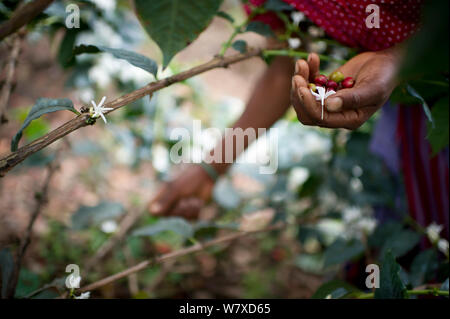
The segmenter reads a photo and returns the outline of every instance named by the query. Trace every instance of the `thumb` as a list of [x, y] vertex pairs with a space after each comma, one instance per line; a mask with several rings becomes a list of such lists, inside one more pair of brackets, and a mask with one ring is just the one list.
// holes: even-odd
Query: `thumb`
[[325, 106], [329, 112], [339, 112], [344, 110], [353, 109], [357, 109], [366, 106], [376, 104], [380, 96], [380, 92], [374, 86], [370, 85], [360, 85], [352, 88], [339, 90], [337, 93], [329, 97], [326, 101]]

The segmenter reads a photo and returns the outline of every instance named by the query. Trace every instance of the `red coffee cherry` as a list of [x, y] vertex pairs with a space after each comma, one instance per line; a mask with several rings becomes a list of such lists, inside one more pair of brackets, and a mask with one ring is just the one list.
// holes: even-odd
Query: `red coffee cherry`
[[331, 80], [330, 79], [327, 83], [327, 89], [330, 90], [337, 91], [338, 87], [338, 85], [335, 81]]
[[317, 76], [314, 80], [314, 82], [316, 85], [325, 87], [328, 81], [328, 78], [324, 75], [321, 75]]
[[354, 79], [351, 77], [346, 77], [342, 82], [342, 87], [345, 88], [352, 88], [354, 85]]

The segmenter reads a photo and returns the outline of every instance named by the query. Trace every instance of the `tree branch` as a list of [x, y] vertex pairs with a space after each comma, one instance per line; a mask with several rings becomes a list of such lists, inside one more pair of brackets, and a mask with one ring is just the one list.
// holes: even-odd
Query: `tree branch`
[[[256, 56], [260, 56], [263, 50], [261, 49], [254, 49], [244, 53], [226, 57], [217, 57], [206, 63], [175, 75], [149, 84], [130, 93], [124, 95], [112, 101], [105, 104], [104, 107], [114, 109], [106, 113], [112, 112], [145, 96], [150, 95], [157, 91], [169, 86], [175, 83], [183, 81], [197, 75], [216, 68], [226, 67], [230, 65]], [[20, 163], [29, 156], [76, 130], [82, 127], [89, 125], [90, 114], [83, 113], [43, 136], [0, 159], [0, 177], [4, 177], [7, 172]]]
[[36, 199], [36, 203], [34, 208], [24, 236], [21, 241], [20, 246], [18, 250], [13, 272], [12, 277], [12, 282], [8, 286], [7, 298], [11, 298], [14, 297], [20, 271], [22, 264], [23, 258], [29, 245], [31, 241], [32, 232], [34, 224], [41, 212], [43, 207], [47, 202], [49, 187], [52, 178], [58, 167], [54, 160], [53, 162], [48, 165], [48, 172], [43, 184], [41, 191], [35, 195]]
[[10, 96], [13, 87], [13, 83], [16, 66], [18, 58], [20, 53], [22, 41], [23, 39], [24, 33], [20, 32], [20, 33], [16, 35], [12, 43], [12, 48], [9, 60], [5, 68], [6, 78], [0, 94], [0, 125], [4, 123], [8, 122], [6, 114], [6, 109]]
[[19, 29], [23, 26], [27, 24], [48, 7], [54, 0], [35, 0], [24, 5], [20, 6], [15, 10], [10, 19], [4, 22], [0, 26], [0, 42], [6, 37]]

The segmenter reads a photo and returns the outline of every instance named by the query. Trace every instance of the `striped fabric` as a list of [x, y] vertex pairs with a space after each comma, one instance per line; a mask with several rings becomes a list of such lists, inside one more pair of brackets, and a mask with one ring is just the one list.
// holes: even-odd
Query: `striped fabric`
[[426, 226], [433, 222], [444, 226], [445, 228], [442, 234], [447, 238], [449, 237], [449, 167], [448, 148], [435, 156], [432, 156], [430, 144], [426, 139], [426, 120], [421, 106], [407, 106], [399, 105], [399, 112], [397, 130], [398, 143], [401, 156], [400, 155], [401, 167], [405, 184], [408, 202], [409, 212], [416, 221], [423, 226]]

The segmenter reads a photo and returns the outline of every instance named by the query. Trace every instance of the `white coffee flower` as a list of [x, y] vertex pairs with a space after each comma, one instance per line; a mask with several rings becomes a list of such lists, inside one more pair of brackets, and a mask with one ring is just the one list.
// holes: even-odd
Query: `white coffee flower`
[[67, 282], [67, 288], [71, 289], [80, 288], [81, 276], [70, 275]]
[[296, 26], [298, 26], [301, 21], [304, 20], [305, 16], [302, 12], [301, 12], [296, 11], [291, 14], [292, 21], [293, 19], [293, 24]]
[[439, 239], [437, 246], [439, 250], [440, 251], [447, 256], [449, 255], [449, 242], [445, 239]]
[[295, 49], [299, 48], [301, 44], [301, 40], [298, 38], [291, 38], [289, 39], [288, 40], [289, 46], [291, 49]]
[[103, 222], [102, 223], [100, 227], [101, 229], [104, 233], [114, 233], [117, 229], [118, 225], [117, 225], [116, 221], [112, 220], [107, 220]]
[[440, 237], [439, 235], [443, 228], [443, 226], [441, 225], [439, 225], [433, 222], [426, 228], [426, 233], [429, 239], [432, 243], [434, 243], [438, 241]]
[[98, 105], [92, 100], [91, 102], [93, 106], [91, 113], [91, 117], [93, 118], [102, 117], [102, 118], [106, 124], [107, 122], [107, 121], [104, 115], [104, 112], [111, 110], [113, 110], [113, 108], [104, 108], [103, 105], [106, 99], [106, 96], [104, 96]]
[[74, 296], [75, 299], [89, 299], [90, 297], [90, 293], [89, 291], [84, 293], [83, 293], [79, 296]]
[[319, 93], [317, 93], [312, 90], [310, 90], [313, 95], [315, 96], [316, 100], [320, 100], [321, 101], [322, 111], [321, 117], [323, 121], [324, 113], [324, 100], [330, 96], [336, 93], [334, 90], [330, 90], [326, 91], [327, 90], [323, 87], [317, 86], [316, 88], [318, 92]]
[[363, 218], [357, 222], [357, 227], [362, 230], [365, 234], [371, 234], [374, 230], [377, 224], [376, 220], [371, 218]]

